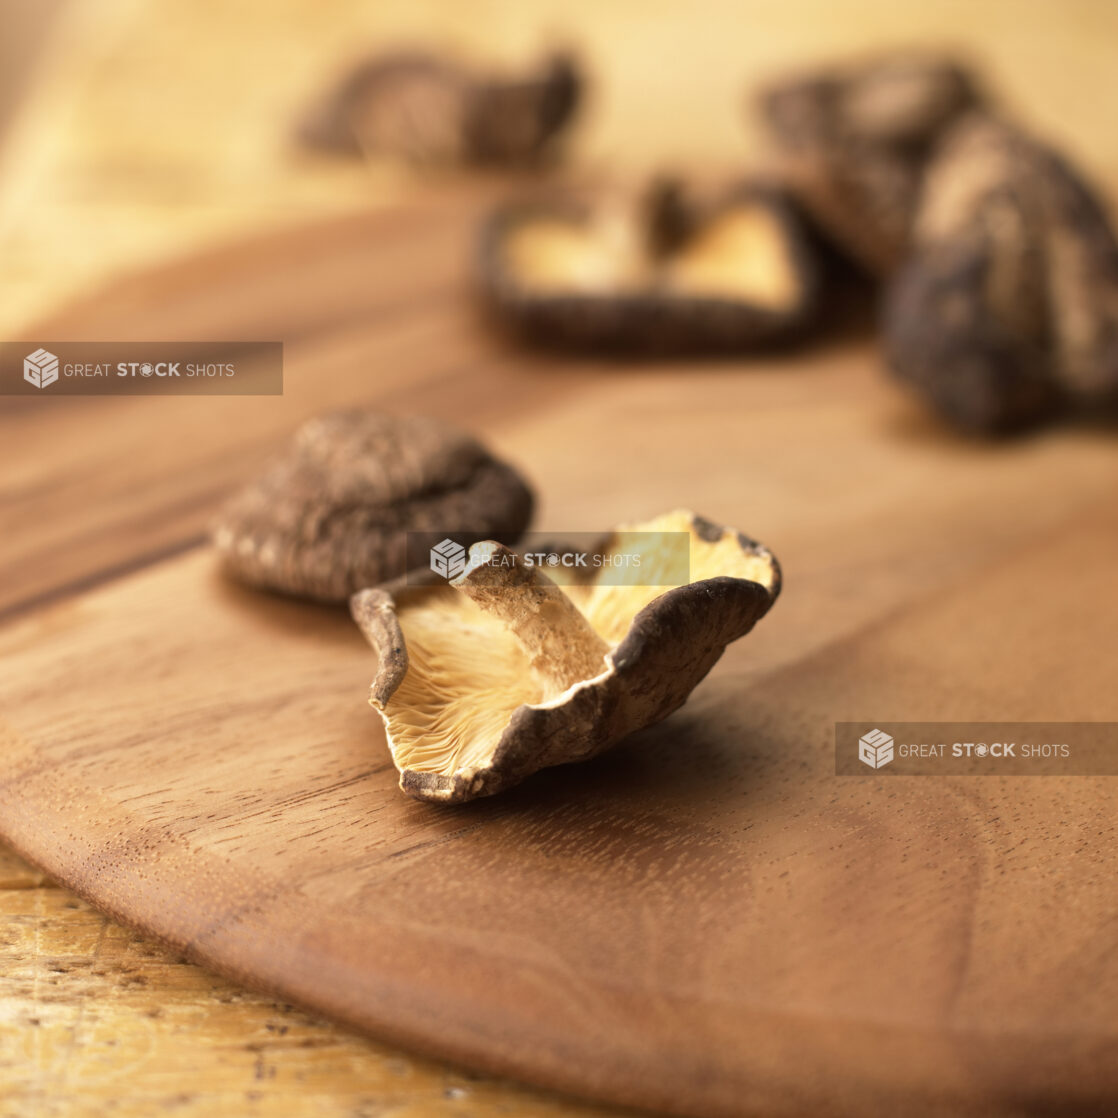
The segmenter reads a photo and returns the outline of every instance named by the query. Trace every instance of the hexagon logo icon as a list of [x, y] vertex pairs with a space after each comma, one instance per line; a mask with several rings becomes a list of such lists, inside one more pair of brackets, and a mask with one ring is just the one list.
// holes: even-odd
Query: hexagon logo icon
[[430, 550], [430, 564], [431, 570], [449, 580], [454, 578], [461, 574], [465, 568], [467, 555], [466, 548], [448, 538], [442, 541]]
[[873, 729], [859, 739], [859, 759], [865, 764], [874, 769], [878, 769], [891, 762], [894, 758], [894, 739], [889, 735], [878, 729]]
[[42, 390], [58, 380], [59, 368], [59, 358], [42, 348], [41, 347], [24, 359], [24, 379]]

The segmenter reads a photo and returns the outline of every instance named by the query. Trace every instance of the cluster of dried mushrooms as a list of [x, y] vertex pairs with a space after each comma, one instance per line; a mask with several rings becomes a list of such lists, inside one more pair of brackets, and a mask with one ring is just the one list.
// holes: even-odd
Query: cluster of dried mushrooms
[[[1100, 203], [1065, 160], [1002, 117], [968, 68], [945, 56], [903, 55], [802, 75], [765, 89], [758, 102], [775, 150], [775, 172], [709, 196], [680, 181], [660, 180], [640, 196], [565, 197], [503, 206], [483, 227], [479, 268], [490, 303], [509, 326], [536, 343], [614, 351], [747, 351], [804, 338], [818, 323], [831, 271], [821, 265], [821, 245], [844, 256], [882, 285], [884, 341], [891, 366], [944, 416], [965, 429], [994, 433], [1034, 424], [1066, 408], [1118, 403], [1118, 245]], [[450, 804], [497, 792], [548, 766], [589, 758], [678, 709], [722, 653], [769, 611], [780, 590], [780, 568], [770, 552], [745, 536], [683, 511], [630, 528], [687, 540], [688, 577], [615, 585], [600, 575], [561, 586], [510, 550], [530, 524], [534, 496], [520, 475], [470, 436], [428, 420], [356, 411], [323, 416], [303, 426], [286, 454], [226, 505], [215, 526], [214, 541], [226, 571], [252, 586], [349, 606], [379, 658], [370, 701], [381, 717], [404, 792], [421, 799]], [[571, 57], [556, 54], [522, 76], [482, 73], [436, 55], [413, 53], [378, 58], [354, 70], [304, 122], [304, 140], [339, 152], [386, 153], [420, 163], [531, 166], [553, 151], [578, 107], [583, 81]], [[416, 579], [407, 533], [446, 532], [470, 551], [443, 580]]]
[[965, 429], [986, 432], [1020, 429], [1073, 407], [1112, 407], [1118, 399], [1118, 243], [1100, 204], [1067, 161], [1003, 117], [966, 67], [946, 57], [886, 57], [861, 66], [814, 74], [770, 89], [761, 99], [763, 113], [781, 153], [786, 182], [822, 230], [884, 282], [883, 332], [890, 366], [950, 420]]
[[[501, 791], [544, 767], [587, 759], [677, 710], [731, 642], [745, 635], [769, 609], [780, 591], [780, 569], [774, 557], [757, 542], [684, 511], [625, 528], [653, 542], [638, 584], [604, 578], [621, 546], [615, 534], [598, 548], [604, 561], [571, 585], [559, 585], [504, 545], [520, 538], [532, 517], [532, 491], [513, 468], [495, 458], [473, 438], [430, 420], [348, 410], [311, 420], [298, 431], [290, 448], [220, 511], [212, 535], [226, 573], [252, 586], [322, 601], [349, 601], [353, 616], [379, 656], [370, 701], [381, 716], [403, 791], [419, 799], [452, 804]], [[460, 573], [437, 582], [409, 568], [408, 533], [432, 532], [474, 543]], [[679, 551], [665, 545], [686, 538], [687, 571], [669, 562]]]
[[[682, 182], [657, 182], [639, 196], [556, 197], [503, 206], [483, 227], [478, 274], [495, 316], [525, 339], [549, 346], [615, 352], [743, 352], [803, 340], [818, 330], [833, 272], [820, 266], [820, 245], [837, 251], [881, 284], [884, 345], [893, 371], [955, 425], [978, 432], [1014, 431], [1070, 409], [1115, 407], [1118, 395], [1118, 244], [1102, 207], [1068, 162], [1004, 118], [971, 68], [946, 55], [904, 52], [793, 76], [762, 91], [755, 103], [771, 139], [774, 169], [706, 199]], [[554, 151], [575, 115], [586, 81], [572, 56], [556, 53], [519, 75], [487, 72], [435, 54], [406, 51], [374, 58], [350, 72], [304, 122], [303, 139], [334, 150], [395, 155], [414, 162], [532, 166]]]
[[[843, 275], [821, 265], [825, 253], [837, 253], [881, 285], [884, 346], [892, 369], [953, 424], [987, 434], [1034, 425], [1064, 410], [1114, 406], [1118, 398], [1118, 244], [1101, 206], [1070, 164], [1003, 117], [972, 70], [949, 56], [906, 52], [794, 76], [764, 89], [755, 102], [771, 139], [772, 167], [708, 198], [681, 181], [656, 181], [644, 193], [547, 197], [504, 205], [483, 225], [478, 276], [496, 318], [526, 340], [552, 347], [613, 352], [744, 352], [805, 339], [822, 326], [822, 309]], [[397, 59], [372, 64], [355, 74], [331, 102], [329, 134], [364, 135], [358, 146], [395, 149], [414, 158], [481, 159], [483, 150], [503, 150], [507, 162], [527, 162], [569, 122], [581, 82], [571, 60], [554, 61], [523, 82], [447, 76], [433, 60]], [[483, 90], [505, 110], [479, 109], [490, 127], [507, 134], [502, 142], [467, 140], [487, 129], [464, 125]]]

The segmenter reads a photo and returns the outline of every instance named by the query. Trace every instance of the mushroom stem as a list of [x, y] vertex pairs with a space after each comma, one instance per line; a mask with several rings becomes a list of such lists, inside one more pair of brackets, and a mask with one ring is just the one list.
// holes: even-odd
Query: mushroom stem
[[450, 583], [488, 613], [501, 620], [516, 637], [527, 653], [533, 670], [557, 690], [564, 691], [577, 682], [595, 677], [605, 669], [605, 657], [610, 647], [593, 629], [568, 596], [537, 567], [527, 565], [511, 550], [493, 540], [472, 545], [466, 569]]

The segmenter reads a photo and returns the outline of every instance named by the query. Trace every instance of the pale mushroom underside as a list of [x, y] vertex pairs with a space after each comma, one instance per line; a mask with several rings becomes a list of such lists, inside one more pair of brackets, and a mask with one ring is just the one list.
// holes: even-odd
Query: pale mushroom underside
[[[384, 721], [388, 743], [406, 791], [429, 800], [459, 800], [496, 790], [538, 768], [594, 754], [622, 735], [671, 713], [717, 658], [726, 642], [741, 635], [765, 612], [779, 590], [779, 567], [769, 552], [731, 530], [715, 527], [687, 512], [676, 512], [619, 531], [687, 534], [690, 586], [717, 587], [720, 594], [696, 592], [688, 602], [666, 597], [676, 586], [664, 585], [672, 571], [655, 569], [658, 552], [647, 553], [641, 585], [607, 585], [602, 579], [561, 588], [605, 644], [600, 671], [565, 687], [533, 668], [527, 649], [512, 631], [460, 591], [448, 585], [406, 588], [389, 598], [380, 591], [370, 592], [394, 614], [395, 637], [388, 641], [361, 623], [383, 657], [372, 701]], [[653, 628], [666, 618], [663, 638], [698, 627], [714, 634], [690, 660], [687, 648], [672, 651], [694, 678], [679, 697], [679, 678], [664, 682], [665, 700], [633, 702], [619, 674], [618, 647], [634, 648], [648, 642], [632, 640], [635, 618], [655, 601], [658, 607], [643, 614], [641, 624]], [[515, 722], [522, 729], [535, 717], [538, 731], [547, 735], [534, 759], [509, 727]], [[397, 664], [387, 687], [384, 681], [392, 644], [406, 648], [406, 672]], [[729, 592], [733, 600], [716, 623], [704, 624], [702, 613], [720, 611], [720, 595]], [[639, 681], [637, 690], [648, 690], [648, 680], [640, 680], [640, 664], [626, 663], [625, 681]], [[676, 563], [678, 555], [665, 548], [663, 564]], [[682, 606], [688, 619], [681, 629], [676, 616]], [[558, 717], [569, 709], [572, 717], [566, 726]], [[647, 661], [664, 661], [663, 652]]]

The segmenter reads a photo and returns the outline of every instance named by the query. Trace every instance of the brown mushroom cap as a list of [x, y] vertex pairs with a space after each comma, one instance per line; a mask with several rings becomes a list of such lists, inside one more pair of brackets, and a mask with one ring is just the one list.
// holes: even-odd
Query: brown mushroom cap
[[838, 246], [875, 275], [889, 275], [903, 259], [928, 154], [945, 129], [961, 114], [982, 101], [973, 78], [955, 59], [935, 54], [904, 52], [790, 78], [762, 91], [759, 101], [763, 119], [778, 148], [784, 177], [803, 206]]
[[472, 83], [464, 117], [465, 146], [469, 159], [480, 164], [510, 165], [535, 163], [545, 155], [574, 118], [582, 97], [583, 80], [573, 56], [560, 52], [548, 56], [529, 74], [518, 78], [482, 77]]
[[947, 133], [929, 169], [914, 232], [912, 254], [888, 291], [885, 316], [887, 346], [895, 373], [925, 394], [944, 415], [962, 427], [983, 431], [1008, 431], [1044, 420], [1069, 404], [1096, 406], [1118, 399], [1118, 245], [1099, 205], [1065, 160], [1004, 122], [977, 113], [963, 118]]
[[487, 298], [498, 317], [528, 339], [561, 346], [618, 351], [746, 350], [793, 340], [805, 334], [815, 308], [818, 283], [815, 262], [796, 215], [778, 189], [759, 184], [742, 185], [707, 207], [692, 204], [673, 183], [659, 183], [645, 200], [613, 199], [592, 207], [568, 201], [514, 205], [495, 212], [482, 231], [479, 267]]
[[773, 604], [780, 590], [780, 567], [767, 549], [737, 533], [681, 510], [623, 531], [689, 534], [691, 582], [672, 587], [604, 584], [601, 578], [562, 588], [517, 566], [513, 582], [499, 583], [492, 560], [497, 545], [475, 544], [467, 570], [451, 585], [363, 591], [350, 602], [354, 617], [381, 659], [369, 700], [382, 718], [402, 789], [412, 797], [451, 804], [498, 792], [544, 767], [588, 759], [678, 709], [732, 641], [746, 634]]
[[551, 54], [530, 71], [520, 75], [474, 72], [450, 59], [419, 51], [385, 54], [363, 62], [350, 72], [301, 126], [300, 137], [310, 145], [349, 154], [388, 154], [416, 163], [442, 164], [463, 163], [510, 165], [535, 163], [547, 152], [573, 118], [580, 100], [583, 81], [573, 57], [562, 53]]
[[339, 411], [310, 420], [299, 429], [290, 448], [257, 479], [229, 501], [217, 518], [212, 537], [226, 571], [251, 585], [324, 601], [345, 602], [356, 590], [402, 576], [408, 569], [407, 532], [451, 532], [473, 539], [517, 540], [531, 520], [533, 493], [513, 467], [497, 460], [474, 438], [434, 420], [361, 411]]

